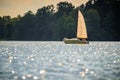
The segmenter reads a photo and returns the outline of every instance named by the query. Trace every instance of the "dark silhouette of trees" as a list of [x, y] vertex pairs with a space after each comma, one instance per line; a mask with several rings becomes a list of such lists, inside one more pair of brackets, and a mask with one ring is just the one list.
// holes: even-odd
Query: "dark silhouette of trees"
[[50, 40], [61, 40], [65, 37], [72, 38], [72, 37], [76, 37], [77, 23], [77, 14], [79, 9], [82, 13], [85, 19], [86, 25], [87, 26], [88, 38], [90, 40], [106, 40], [104, 41], [109, 40], [119, 41], [120, 39], [120, 29], [119, 25], [120, 21], [120, 12], [118, 11], [120, 8], [120, 1], [118, 0], [88, 0], [88, 1], [85, 6], [84, 3], [76, 8], [70, 3], [66, 2], [61, 2], [57, 4], [57, 10], [54, 9], [56, 8], [52, 5], [45, 6], [41, 8], [40, 7], [34, 15], [32, 12], [33, 11], [29, 11], [22, 16], [18, 15], [17, 17], [11, 18], [10, 16], [6, 16], [0, 17], [0, 40]]
[[4, 24], [3, 19], [4, 18], [0, 17], [0, 39], [4, 39], [5, 32], [4, 31]]
[[49, 5], [49, 6], [38, 9], [37, 13], [36, 14], [36, 39], [39, 40], [53, 40], [53, 36], [54, 24], [54, 6], [53, 5]]
[[[89, 3], [88, 7], [87, 5], [87, 9], [89, 7], [89, 9], [95, 9], [98, 13], [100, 17], [100, 21], [99, 25], [100, 27], [99, 31], [100, 31], [99, 33], [101, 37], [100, 41], [101, 40], [120, 40], [120, 35], [119, 37], [120, 33], [120, 30], [119, 32], [120, 28], [119, 25], [120, 19], [119, 21], [120, 17], [120, 12], [118, 11], [120, 7], [120, 1], [118, 0], [89, 0], [89, 2], [87, 3], [85, 4], [88, 4]], [[90, 3], [94, 2], [93, 3], [95, 4], [90, 4]]]
[[66, 2], [61, 2], [57, 4], [57, 9], [58, 9], [56, 13], [55, 12], [56, 22], [57, 26], [56, 24], [57, 29], [56, 29], [58, 33], [57, 32], [58, 36], [57, 34], [58, 37], [58, 40], [61, 40], [65, 37], [73, 37], [75, 33], [75, 28], [74, 30], [75, 26], [75, 20], [72, 14], [74, 10], [74, 6], [70, 3]]

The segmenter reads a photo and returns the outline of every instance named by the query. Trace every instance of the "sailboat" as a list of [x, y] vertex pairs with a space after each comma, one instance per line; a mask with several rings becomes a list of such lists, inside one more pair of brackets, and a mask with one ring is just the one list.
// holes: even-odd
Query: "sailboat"
[[79, 10], [78, 12], [78, 20], [77, 29], [77, 33], [76, 37], [78, 38], [70, 38], [72, 39], [64, 38], [63, 41], [67, 44], [88, 44], [90, 42], [88, 40], [86, 27], [83, 15], [82, 14]]

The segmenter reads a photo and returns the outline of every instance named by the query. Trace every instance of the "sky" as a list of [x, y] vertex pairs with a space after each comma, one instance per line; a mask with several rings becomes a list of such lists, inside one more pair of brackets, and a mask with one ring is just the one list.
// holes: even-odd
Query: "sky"
[[72, 3], [73, 5], [77, 7], [78, 6], [87, 2], [89, 0], [0, 0], [0, 16], [4, 16], [9, 15], [12, 17], [15, 17], [19, 15], [24, 15], [24, 13], [28, 12], [30, 10], [34, 13], [36, 13], [37, 9], [42, 8], [44, 6], [46, 6], [52, 4], [53, 4], [55, 7], [57, 3], [65, 1]]

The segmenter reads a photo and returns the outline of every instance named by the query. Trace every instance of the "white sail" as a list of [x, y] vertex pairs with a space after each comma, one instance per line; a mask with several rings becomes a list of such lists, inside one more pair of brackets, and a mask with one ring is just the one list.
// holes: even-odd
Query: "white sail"
[[87, 39], [87, 34], [86, 27], [83, 15], [82, 14], [79, 10], [78, 13], [78, 19], [77, 32], [77, 38], [83, 39]]

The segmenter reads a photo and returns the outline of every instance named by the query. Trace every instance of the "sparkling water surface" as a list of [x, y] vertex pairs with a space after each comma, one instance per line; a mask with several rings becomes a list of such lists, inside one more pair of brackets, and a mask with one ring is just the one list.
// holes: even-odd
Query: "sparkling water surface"
[[0, 80], [120, 80], [120, 42], [90, 42], [90, 44], [67, 44], [67, 45], [62, 42], [51, 42], [47, 41], [43, 42], [37, 42], [13, 41], [0, 41]]

